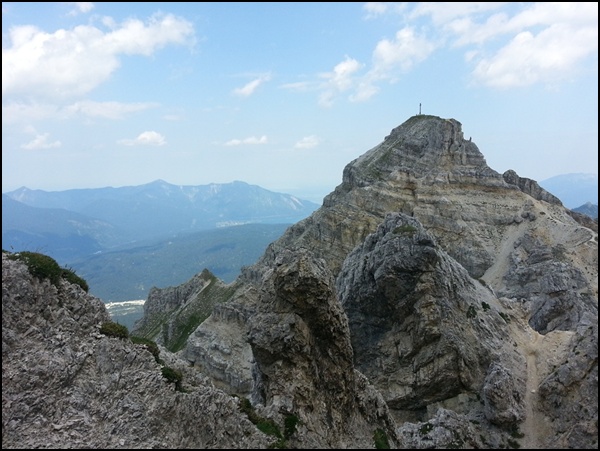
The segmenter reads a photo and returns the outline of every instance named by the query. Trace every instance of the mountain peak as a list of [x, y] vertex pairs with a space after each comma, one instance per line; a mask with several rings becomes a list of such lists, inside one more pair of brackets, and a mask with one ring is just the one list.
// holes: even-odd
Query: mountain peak
[[471, 138], [464, 139], [461, 123], [454, 119], [444, 119], [436, 116], [418, 115], [412, 117], [391, 131], [384, 141], [349, 164], [344, 171], [344, 182], [352, 186], [364, 186], [379, 182], [389, 181], [397, 178], [398, 173], [410, 173], [412, 177], [420, 178], [425, 176], [449, 180], [471, 176], [492, 178], [495, 184], [502, 184], [502, 176], [489, 168], [482, 154]]

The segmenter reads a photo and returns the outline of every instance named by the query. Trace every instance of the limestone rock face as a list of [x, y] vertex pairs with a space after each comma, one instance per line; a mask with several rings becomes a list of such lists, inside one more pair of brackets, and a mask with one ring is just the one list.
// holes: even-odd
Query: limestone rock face
[[229, 395], [213, 387], [209, 381], [197, 374], [187, 372], [186, 366], [172, 359], [170, 364], [184, 372], [185, 393], [179, 392], [162, 376], [160, 366], [144, 345], [135, 345], [128, 340], [109, 337], [99, 333], [99, 326], [110, 319], [102, 302], [86, 293], [77, 286], [63, 282], [58, 289], [46, 280], [41, 282], [31, 276], [23, 263], [7, 259], [3, 253], [2, 265], [2, 448], [15, 448], [263, 448], [273, 441], [257, 429], [239, 409], [237, 401]]
[[372, 447], [372, 431], [378, 426], [386, 430], [393, 444], [394, 430], [384, 402], [374, 390], [367, 390], [363, 377], [355, 372], [347, 318], [335, 295], [333, 278], [324, 261], [313, 257], [308, 251], [284, 252], [279, 255], [273, 272], [269, 274], [261, 288], [257, 312], [249, 318], [248, 337], [255, 361], [256, 384], [253, 395], [256, 403], [264, 406], [275, 418], [278, 412], [289, 412], [298, 416], [304, 430], [295, 444], [301, 448], [328, 447]]
[[[496, 352], [509, 337], [505, 322], [498, 313], [500, 306], [491, 290], [471, 278], [463, 268], [438, 247], [432, 235], [426, 232], [416, 219], [397, 213], [390, 213], [376, 231], [372, 234], [347, 257], [337, 279], [336, 285], [340, 301], [348, 316], [356, 365], [382, 392], [388, 404], [395, 409], [415, 412], [432, 403], [455, 397], [462, 393], [480, 393], [491, 363], [496, 360], [509, 360], [510, 356], [502, 355]], [[510, 394], [501, 390], [503, 398]]]

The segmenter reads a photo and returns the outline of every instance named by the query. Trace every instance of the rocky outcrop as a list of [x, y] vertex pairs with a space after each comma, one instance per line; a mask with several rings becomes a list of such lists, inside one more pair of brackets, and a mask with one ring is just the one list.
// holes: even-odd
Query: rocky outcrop
[[[433, 403], [457, 397], [462, 394], [480, 395], [491, 400], [488, 387], [497, 387], [494, 396], [509, 401], [516, 386], [524, 387], [522, 371], [513, 370], [514, 382], [503, 388], [488, 380], [498, 373], [508, 374], [507, 368], [520, 367], [519, 356], [496, 352], [509, 337], [506, 323], [498, 313], [504, 310], [489, 288], [472, 279], [464, 269], [438, 247], [432, 235], [426, 232], [417, 220], [402, 214], [394, 213], [387, 216], [376, 232], [372, 234], [348, 256], [337, 279], [337, 290], [340, 301], [348, 316], [356, 365], [382, 393], [387, 403], [397, 413], [405, 411], [416, 413]], [[522, 414], [501, 421], [496, 418], [488, 417], [498, 423], [516, 423], [522, 418]], [[521, 401], [525, 392], [522, 388], [517, 396]], [[494, 405], [492, 411], [507, 410]]]
[[562, 202], [558, 198], [539, 186], [537, 182], [531, 179], [518, 176], [518, 174], [513, 170], [507, 170], [503, 175], [503, 179], [508, 183], [516, 186], [522, 191], [537, 200], [541, 200], [553, 204], [562, 205]]
[[270, 417], [276, 418], [283, 413], [290, 413], [298, 416], [303, 429], [294, 445], [300, 448], [319, 448], [324, 446], [335, 448], [367, 448], [373, 445], [372, 432], [379, 427], [385, 432], [391, 445], [398, 443], [386, 404], [381, 397], [354, 368], [350, 333], [346, 316], [335, 295], [333, 278], [324, 261], [313, 257], [308, 251], [281, 253], [276, 261], [276, 266], [261, 287], [257, 310], [248, 321], [248, 338], [255, 361], [255, 380], [253, 397], [256, 404], [264, 406]]
[[144, 305], [144, 316], [133, 325], [132, 334], [155, 341], [163, 345], [172, 352], [178, 351], [183, 347], [191, 333], [211, 314], [216, 305], [228, 299], [234, 290], [222, 282], [208, 270], [204, 270], [182, 285], [174, 287], [160, 288], [154, 287], [150, 290], [147, 300]]
[[144, 345], [135, 345], [128, 340], [110, 337], [99, 333], [100, 324], [109, 321], [109, 315], [100, 300], [86, 294], [80, 287], [62, 281], [58, 289], [47, 280], [39, 281], [31, 276], [23, 263], [7, 259], [3, 253], [2, 266], [2, 448], [99, 448], [264, 448], [275, 440], [259, 431], [239, 409], [237, 399], [214, 388], [206, 378], [188, 371], [185, 364], [172, 359], [169, 364], [184, 372], [184, 391], [178, 391], [161, 375], [161, 367]]

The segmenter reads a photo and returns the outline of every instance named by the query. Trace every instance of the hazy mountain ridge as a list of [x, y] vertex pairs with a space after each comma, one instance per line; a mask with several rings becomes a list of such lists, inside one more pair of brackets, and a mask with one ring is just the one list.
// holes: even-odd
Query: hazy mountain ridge
[[[115, 188], [80, 189], [51, 192], [23, 188], [3, 194], [30, 207], [63, 209], [67, 210], [110, 224], [118, 233], [105, 237], [100, 244], [105, 247], [128, 244], [135, 241], [165, 237], [178, 233], [210, 229], [224, 225], [250, 223], [293, 223], [307, 216], [319, 206], [314, 203], [287, 194], [271, 192], [258, 186], [237, 181], [232, 183], [191, 186], [179, 186], [159, 180], [145, 185]], [[16, 229], [17, 225], [23, 226], [23, 221], [17, 218], [19, 211], [7, 211], [8, 216], [3, 215], [3, 232]], [[85, 230], [79, 230], [81, 234], [85, 235]]]
[[28, 250], [41, 252], [51, 256], [62, 264], [86, 257], [104, 249], [117, 240], [117, 236], [127, 233], [117, 230], [112, 224], [75, 212], [60, 208], [43, 208], [32, 207], [3, 194], [2, 199], [2, 248], [9, 250]]
[[[268, 243], [280, 236], [286, 226], [309, 215], [318, 205], [291, 195], [273, 192], [242, 182], [193, 186], [177, 186], [159, 180], [142, 186], [72, 190], [53, 192], [23, 188], [3, 195], [2, 234], [2, 247], [10, 251], [30, 251], [46, 253], [62, 265], [71, 267], [89, 279], [92, 292], [105, 300], [145, 299], [148, 291], [154, 285], [161, 287], [182, 283], [206, 267], [225, 280], [236, 278], [242, 265], [253, 263], [259, 257]], [[241, 224], [249, 226], [238, 229]]]
[[539, 185], [558, 197], [567, 208], [575, 209], [589, 202], [598, 206], [598, 175], [589, 173], [572, 173], [570, 174], [562, 174], [540, 181]]

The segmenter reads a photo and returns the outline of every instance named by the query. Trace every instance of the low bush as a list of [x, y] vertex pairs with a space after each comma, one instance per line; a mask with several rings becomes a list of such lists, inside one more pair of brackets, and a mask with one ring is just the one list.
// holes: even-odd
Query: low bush
[[387, 435], [384, 430], [380, 429], [376, 429], [373, 437], [376, 450], [377, 449], [390, 449], [389, 441], [388, 440]]
[[122, 325], [115, 322], [109, 321], [102, 324], [100, 328], [100, 333], [110, 337], [121, 338], [128, 338], [129, 334], [127, 327]]
[[164, 378], [169, 382], [175, 384], [175, 389], [178, 391], [182, 391], [182, 381], [183, 377], [181, 372], [172, 368], [167, 366], [163, 366], [161, 371]]
[[51, 257], [40, 253], [27, 251], [23, 251], [13, 254], [9, 254], [9, 258], [24, 262], [27, 266], [30, 273], [40, 281], [47, 279], [54, 285], [58, 287], [60, 279], [63, 278], [68, 282], [79, 286], [88, 293], [89, 289], [88, 283], [82, 278], [75, 273], [73, 269], [69, 268], [61, 268], [59, 264]]
[[160, 350], [156, 342], [142, 337], [133, 336], [129, 337], [134, 344], [140, 344], [145, 345], [147, 349], [151, 352], [155, 359], [157, 363], [161, 363], [160, 362], [159, 354], [160, 356]]

